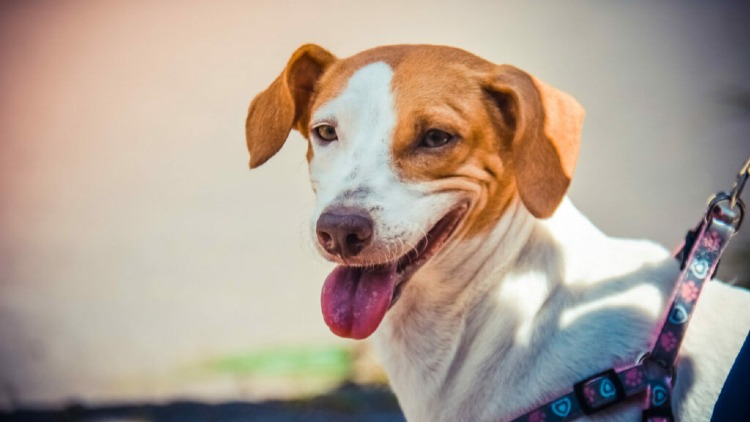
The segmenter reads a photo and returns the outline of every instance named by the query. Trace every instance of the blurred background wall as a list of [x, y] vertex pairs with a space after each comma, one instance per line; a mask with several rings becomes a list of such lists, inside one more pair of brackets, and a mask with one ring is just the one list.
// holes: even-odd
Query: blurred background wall
[[[676, 1], [583, 2], [417, 1], [211, 1], [47, 2], [6, 0], [0, 4], [0, 407], [60, 404], [69, 400], [106, 401], [167, 399], [187, 396], [219, 400], [257, 398], [284, 392], [237, 376], [201, 372], [207, 362], [252, 350], [278, 346], [339, 344], [319, 317], [319, 290], [330, 266], [315, 254], [306, 231], [313, 198], [306, 177], [303, 140], [294, 132], [280, 154], [259, 170], [248, 171], [243, 123], [249, 100], [275, 78], [296, 46], [315, 41], [342, 57], [376, 45], [398, 43], [446, 44], [464, 48], [497, 63], [513, 63], [577, 97], [587, 110], [582, 150], [570, 196], [584, 213], [611, 235], [654, 238], [672, 248], [698, 219], [709, 194], [729, 186], [750, 149], [750, 13], [741, 3]], [[728, 280], [750, 262], [747, 231], [732, 245], [733, 258], [721, 269]]]

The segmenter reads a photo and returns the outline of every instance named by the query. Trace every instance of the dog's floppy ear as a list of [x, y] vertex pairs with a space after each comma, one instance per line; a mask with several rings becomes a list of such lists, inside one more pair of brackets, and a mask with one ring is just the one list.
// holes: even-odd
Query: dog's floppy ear
[[520, 69], [507, 65], [499, 65], [486, 84], [500, 110], [504, 120], [513, 132], [511, 147], [512, 168], [515, 175], [520, 196], [527, 209], [537, 218], [546, 218], [552, 215], [562, 200], [571, 181], [579, 150], [584, 113], [582, 106], [571, 96], [548, 85]]
[[256, 96], [250, 104], [246, 121], [246, 138], [250, 159], [250, 167], [254, 168], [261, 165], [279, 151], [293, 128], [301, 131], [306, 135], [306, 128], [300, 127], [300, 123], [306, 124], [309, 119], [309, 110], [316, 83], [327, 68], [336, 61], [336, 57], [326, 50], [316, 44], [307, 44], [300, 47], [295, 51], [282, 72], [267, 89]]

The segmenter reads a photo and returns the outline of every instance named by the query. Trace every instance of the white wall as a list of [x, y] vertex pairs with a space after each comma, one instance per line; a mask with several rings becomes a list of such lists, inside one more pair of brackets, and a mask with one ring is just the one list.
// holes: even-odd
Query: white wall
[[[336, 341], [321, 321], [318, 292], [330, 265], [320, 259], [309, 244], [307, 224], [312, 198], [307, 182], [303, 140], [294, 133], [281, 153], [262, 168], [249, 172], [244, 142], [244, 116], [251, 97], [271, 83], [297, 45], [314, 41], [343, 57], [382, 43], [427, 43], [459, 46], [494, 61], [516, 64], [577, 97], [587, 110], [582, 153], [571, 195], [580, 208], [609, 233], [633, 237], [651, 237], [674, 246], [699, 216], [708, 193], [727, 186], [750, 149], [748, 11], [695, 2], [559, 2], [517, 3], [490, 1], [437, 2], [433, 1], [197, 2], [16, 2], [0, 5], [0, 406], [54, 403], [70, 399], [121, 400], [213, 393], [172, 379], [183, 368], [214, 357], [277, 344], [323, 343]], [[218, 388], [215, 398], [247, 397], [247, 393], [232, 385]]]

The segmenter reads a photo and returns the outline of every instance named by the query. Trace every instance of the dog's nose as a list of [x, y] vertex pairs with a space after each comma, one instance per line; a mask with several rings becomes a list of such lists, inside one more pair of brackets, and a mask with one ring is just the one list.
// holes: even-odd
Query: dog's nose
[[370, 217], [365, 214], [359, 213], [353, 210], [341, 209], [324, 212], [319, 218], [316, 225], [316, 230], [318, 241], [325, 250], [330, 253], [345, 258], [356, 256], [372, 241], [373, 229], [373, 223]]

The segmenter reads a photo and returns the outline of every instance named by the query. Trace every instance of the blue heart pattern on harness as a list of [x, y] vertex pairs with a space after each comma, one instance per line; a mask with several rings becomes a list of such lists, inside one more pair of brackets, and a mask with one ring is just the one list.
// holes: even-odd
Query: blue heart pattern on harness
[[664, 404], [668, 397], [667, 390], [663, 387], [658, 385], [653, 388], [652, 393], [652, 404], [654, 407], [658, 407]]
[[669, 321], [676, 325], [680, 325], [684, 323], [688, 320], [688, 313], [682, 305], [675, 305], [675, 306], [669, 315]]
[[691, 268], [692, 273], [697, 277], [701, 279], [705, 278], [708, 274], [709, 269], [710, 265], [705, 259], [696, 259]]
[[599, 391], [601, 396], [605, 398], [610, 398], [616, 395], [616, 390], [614, 384], [608, 379], [603, 379], [600, 385]]
[[564, 418], [570, 413], [571, 409], [571, 402], [569, 398], [565, 397], [553, 403], [551, 407], [553, 412], [558, 416]]

